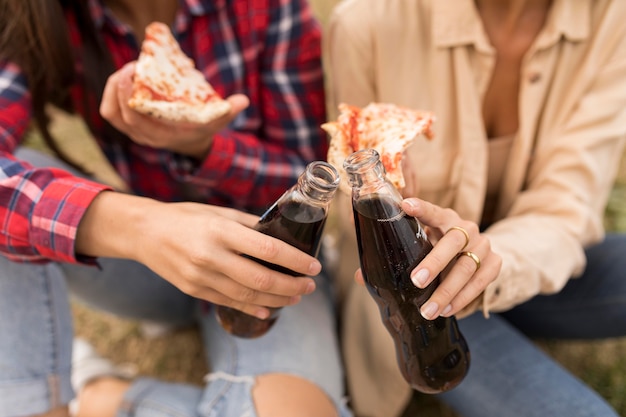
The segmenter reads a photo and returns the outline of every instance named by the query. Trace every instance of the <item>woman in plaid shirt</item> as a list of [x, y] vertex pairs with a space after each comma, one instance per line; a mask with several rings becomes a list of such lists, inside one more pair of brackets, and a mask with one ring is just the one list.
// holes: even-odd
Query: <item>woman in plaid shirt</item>
[[[32, 415], [64, 415], [78, 390], [78, 416], [146, 415], [269, 416], [350, 416], [343, 402], [342, 367], [336, 345], [330, 285], [320, 274], [320, 261], [251, 229], [259, 214], [294, 182], [309, 161], [325, 158], [327, 144], [319, 126], [325, 119], [319, 28], [305, 0], [0, 0], [0, 317], [0, 417]], [[95, 374], [70, 379], [72, 342], [71, 317], [67, 287], [90, 305], [131, 318], [178, 325], [199, 321], [212, 371], [204, 387], [168, 383], [146, 378], [127, 380]], [[127, 107], [133, 62], [137, 58], [145, 26], [152, 21], [168, 22], [185, 53], [190, 56], [216, 90], [230, 101], [234, 110], [227, 116], [203, 126], [167, 124], [136, 114]], [[89, 178], [90, 166], [79, 167], [63, 154], [48, 129], [47, 105], [80, 113], [109, 162], [125, 183], [125, 193]], [[227, 305], [260, 317], [267, 317], [267, 307], [289, 306], [268, 335], [255, 340], [238, 340], [222, 331], [211, 312], [213, 303]], [[33, 122], [59, 158], [50, 158], [19, 146]], [[309, 277], [297, 278], [271, 271], [239, 255], [243, 253], [290, 269]]]

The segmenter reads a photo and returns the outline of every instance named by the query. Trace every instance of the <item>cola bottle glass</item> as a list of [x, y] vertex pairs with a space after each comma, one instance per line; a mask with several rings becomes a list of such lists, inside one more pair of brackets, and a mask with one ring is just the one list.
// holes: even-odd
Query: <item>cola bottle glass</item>
[[433, 320], [426, 320], [420, 313], [420, 308], [440, 283], [441, 275], [424, 289], [417, 288], [410, 279], [410, 273], [432, 248], [420, 223], [413, 217], [406, 214], [401, 208], [402, 197], [393, 184], [386, 179], [384, 167], [377, 152], [372, 149], [364, 149], [354, 153], [345, 160], [344, 167], [348, 175], [352, 189], [352, 204], [357, 239], [360, 264], [366, 287], [378, 306], [384, 324], [394, 341], [398, 365], [403, 376], [413, 389], [426, 393], [439, 393], [457, 386], [464, 378], [469, 368], [470, 354], [466, 341], [460, 331], [454, 317], [439, 317]]
[[[340, 179], [338, 172], [332, 165], [324, 161], [314, 161], [307, 165], [305, 170], [299, 177], [297, 183], [288, 190], [263, 214], [253, 229], [279, 239], [291, 245], [312, 256], [318, 256], [321, 240], [331, 201], [339, 185]], [[233, 308], [222, 306], [216, 306], [216, 313], [218, 321], [226, 331], [236, 336], [244, 338], [254, 338], [262, 336], [269, 331], [279, 317], [281, 308], [270, 308], [270, 316], [266, 319], [260, 319]], [[294, 276], [301, 275], [286, 268], [253, 258], [256, 261], [274, 270]]]

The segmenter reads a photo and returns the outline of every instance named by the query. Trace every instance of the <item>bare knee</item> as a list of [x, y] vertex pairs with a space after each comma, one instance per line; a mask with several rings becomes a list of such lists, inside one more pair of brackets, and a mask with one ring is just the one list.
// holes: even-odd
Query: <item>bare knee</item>
[[334, 403], [322, 389], [311, 382], [299, 377], [285, 374], [274, 373], [259, 376], [252, 392], [254, 403], [259, 417], [338, 417], [338, 412]]

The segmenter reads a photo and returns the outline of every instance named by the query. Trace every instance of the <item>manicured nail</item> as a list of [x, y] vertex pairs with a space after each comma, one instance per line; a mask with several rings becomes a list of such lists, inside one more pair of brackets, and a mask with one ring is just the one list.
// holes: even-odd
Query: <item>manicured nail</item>
[[420, 288], [424, 288], [429, 277], [429, 271], [426, 269], [421, 269], [414, 273], [411, 277], [412, 281], [414, 285]]
[[420, 311], [423, 317], [428, 320], [432, 320], [435, 318], [438, 311], [439, 307], [435, 302], [429, 302], [422, 306], [422, 307]]
[[442, 316], [446, 316], [447, 317], [452, 310], [452, 308], [451, 304], [448, 304], [444, 309], [441, 314]]

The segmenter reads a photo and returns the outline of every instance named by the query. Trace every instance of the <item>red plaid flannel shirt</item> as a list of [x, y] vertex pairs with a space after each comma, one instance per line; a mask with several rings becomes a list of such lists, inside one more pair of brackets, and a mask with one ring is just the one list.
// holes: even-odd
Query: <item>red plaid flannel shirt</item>
[[[192, 184], [197, 195], [203, 202], [260, 212], [294, 183], [309, 161], [326, 158], [327, 140], [320, 126], [325, 120], [325, 103], [320, 55], [320, 28], [305, 0], [186, 0], [181, 3], [173, 30], [182, 48], [222, 96], [243, 92], [250, 98], [251, 106], [237, 117], [228, 128], [215, 136], [210, 154], [201, 164], [181, 155], [132, 144], [127, 150], [103, 142], [103, 119], [83, 114], [105, 156], [136, 194], [164, 201], [180, 201], [186, 198], [181, 192], [180, 183]], [[92, 199], [106, 187], [59, 170], [34, 168], [14, 158], [12, 153], [24, 138], [31, 119], [31, 98], [23, 76], [14, 64], [0, 62], [0, 253], [16, 261], [41, 262], [54, 261], [77, 262], [74, 247], [76, 228]], [[115, 19], [99, 0], [89, 0], [92, 15], [117, 67], [137, 58], [140, 48], [129, 28]], [[93, 91], [84, 91], [77, 83], [71, 94], [79, 112], [86, 93], [91, 101], [96, 99]], [[81, 40], [73, 16], [68, 13], [67, 23], [75, 51], [80, 50]]]

